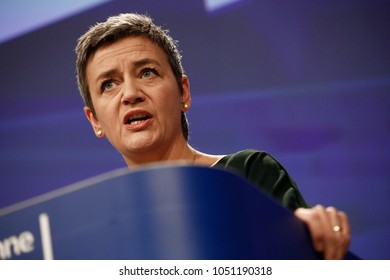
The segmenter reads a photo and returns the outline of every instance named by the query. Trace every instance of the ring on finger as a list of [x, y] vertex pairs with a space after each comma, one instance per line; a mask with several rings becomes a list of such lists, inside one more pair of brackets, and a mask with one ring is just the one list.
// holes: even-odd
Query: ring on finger
[[338, 225], [336, 225], [331, 229], [335, 232], [342, 232], [342, 228]]

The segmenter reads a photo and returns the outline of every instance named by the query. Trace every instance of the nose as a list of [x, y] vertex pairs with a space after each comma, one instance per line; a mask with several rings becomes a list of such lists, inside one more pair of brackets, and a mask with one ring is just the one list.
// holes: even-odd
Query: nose
[[133, 104], [135, 104], [144, 101], [144, 96], [141, 89], [140, 88], [137, 84], [136, 81], [131, 81], [133, 80], [126, 79], [124, 82], [122, 89], [122, 100], [121, 100], [124, 105]]

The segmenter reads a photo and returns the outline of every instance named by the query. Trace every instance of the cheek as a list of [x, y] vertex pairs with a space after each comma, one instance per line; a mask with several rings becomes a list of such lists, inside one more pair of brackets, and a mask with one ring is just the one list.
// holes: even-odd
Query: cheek
[[170, 120], [174, 120], [178, 118], [176, 117], [181, 115], [181, 113], [182, 107], [180, 99], [172, 99], [174, 100], [170, 100], [170, 104], [168, 107], [166, 103], [165, 102], [165, 107], [164, 109], [166, 113], [167, 116], [169, 116]]
[[[173, 88], [171, 87], [169, 88], [161, 89], [157, 91], [155, 95], [150, 97], [153, 101], [151, 102], [155, 103], [155, 104], [157, 111], [171, 117], [176, 115], [176, 113], [181, 111], [182, 107], [181, 102], [181, 96], [177, 88]], [[165, 94], [160, 94], [163, 93]]]
[[97, 104], [95, 107], [95, 111], [99, 121], [102, 125], [103, 127], [106, 131], [110, 128], [114, 126], [113, 125], [118, 118], [118, 114], [119, 114], [117, 106], [112, 102], [97, 102]]

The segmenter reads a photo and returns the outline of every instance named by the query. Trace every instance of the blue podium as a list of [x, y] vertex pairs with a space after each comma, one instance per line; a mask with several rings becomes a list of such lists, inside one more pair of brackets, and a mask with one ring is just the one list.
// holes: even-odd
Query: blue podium
[[0, 210], [0, 259], [133, 259], [144, 260], [179, 259], [183, 260], [200, 259], [315, 259], [322, 258], [313, 249], [306, 226], [294, 217], [292, 213], [233, 173], [213, 168], [182, 166], [168, 166], [166, 167], [152, 167], [134, 172], [123, 169], [118, 170], [69, 186], [41, 196]]

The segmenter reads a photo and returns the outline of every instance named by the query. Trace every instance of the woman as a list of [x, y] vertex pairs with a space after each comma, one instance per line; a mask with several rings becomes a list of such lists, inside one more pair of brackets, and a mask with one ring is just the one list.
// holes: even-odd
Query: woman
[[85, 104], [84, 111], [97, 137], [101, 138], [106, 137], [123, 156], [129, 168], [132, 169], [152, 163], [181, 161], [189, 164], [223, 168], [237, 171], [255, 185], [270, 194], [288, 208], [294, 211], [295, 215], [307, 224], [316, 250], [323, 253], [325, 259], [342, 259], [346, 253], [350, 242], [350, 227], [346, 214], [331, 207], [324, 208], [320, 205], [310, 208], [301, 195], [295, 184], [281, 165], [265, 152], [248, 150], [225, 156], [205, 154], [192, 148], [188, 143], [188, 125], [185, 112], [191, 108], [191, 99], [189, 81], [182, 68], [181, 57], [176, 44], [166, 31], [155, 25], [149, 17], [136, 14], [122, 14], [111, 18], [90, 28], [79, 40], [76, 48], [78, 85]]

